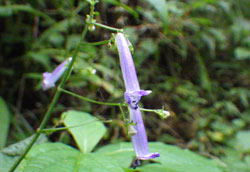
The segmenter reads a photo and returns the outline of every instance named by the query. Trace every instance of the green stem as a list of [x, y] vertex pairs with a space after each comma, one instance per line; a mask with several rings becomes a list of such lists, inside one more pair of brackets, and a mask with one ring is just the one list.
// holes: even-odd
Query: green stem
[[10, 170], [10, 172], [14, 172], [17, 167], [25, 157], [36, 141], [40, 135], [42, 130], [44, 129], [50, 118], [54, 108], [61, 94], [61, 92], [60, 88], [62, 88], [69, 77], [71, 73], [73, 66], [74, 63], [76, 59], [80, 46], [80, 44], [86, 35], [88, 26], [86, 24], [82, 33], [82, 35], [81, 39], [76, 48], [74, 52], [72, 60], [69, 66], [63, 76], [63, 78], [57, 88], [50, 104], [49, 105], [48, 109], [44, 116], [41, 123], [36, 132], [35, 135], [28, 146], [26, 147], [24, 152], [17, 160], [13, 165]]
[[165, 111], [164, 109], [150, 109], [140, 108], [140, 110], [148, 112], [153, 112], [157, 114], [163, 119], [164, 119], [170, 116], [171, 115], [169, 111]]
[[122, 114], [123, 121], [126, 121], [126, 116], [123, 110], [121, 105], [120, 104], [119, 108]]
[[[126, 119], [124, 113], [122, 109], [123, 106], [128, 106], [128, 104], [124, 103], [120, 103], [104, 102], [98, 101], [82, 96], [79, 95], [73, 92], [66, 90], [62, 88], [59, 88], [61, 91], [62, 92], [77, 98], [82, 100], [85, 101], [90, 102], [96, 104], [111, 106], [119, 106], [119, 107], [121, 111], [123, 116], [121, 117], [124, 119]], [[153, 112], [158, 114], [162, 111], [164, 110], [160, 109], [152, 109], [140, 108], [140, 110], [147, 112]]]
[[123, 29], [119, 29], [112, 27], [104, 25], [99, 23], [94, 22], [90, 24], [92, 24], [98, 26], [102, 28], [104, 28], [111, 31], [119, 32], [123, 32]]
[[115, 106], [127, 106], [127, 104], [123, 103], [114, 103], [104, 102], [98, 101], [82, 96], [79, 95], [70, 91], [60, 88], [61, 92], [63, 92], [77, 98], [82, 100], [85, 101], [93, 103], [102, 105]]
[[140, 110], [147, 112], [154, 112], [159, 109], [150, 109], [140, 108]]
[[103, 40], [105, 41], [93, 42], [85, 42], [81, 43], [81, 46], [88, 45], [96, 46], [97, 45], [102, 45], [106, 44], [110, 42], [110, 40]]
[[[66, 130], [72, 128], [81, 127], [83, 125], [89, 124], [93, 122], [100, 121], [99, 119], [94, 119], [96, 120], [91, 120], [80, 124], [67, 127], [65, 127], [51, 128], [43, 129], [39, 132], [44, 133], [48, 133], [60, 131]], [[103, 121], [101, 122], [108, 123], [112, 122], [112, 120], [105, 120], [107, 121]]]

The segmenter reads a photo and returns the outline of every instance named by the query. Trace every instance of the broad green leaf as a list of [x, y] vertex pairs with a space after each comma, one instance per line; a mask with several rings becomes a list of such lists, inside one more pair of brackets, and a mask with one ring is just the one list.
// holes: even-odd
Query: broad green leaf
[[[175, 146], [168, 145], [161, 143], [157, 142], [159, 143], [152, 143], [150, 144], [151, 152], [158, 152], [162, 155], [157, 159], [156, 160], [160, 162], [168, 172], [218, 172], [222, 172], [222, 171], [218, 166], [216, 162], [203, 157], [195, 153], [188, 150], [181, 149]], [[145, 167], [142, 168], [146, 168], [146, 165]]]
[[0, 97], [0, 149], [4, 147], [6, 143], [8, 134], [9, 127], [10, 121], [10, 117], [11, 115], [9, 110], [4, 100]]
[[62, 116], [65, 126], [68, 127], [70, 132], [73, 136], [80, 150], [84, 153], [86, 153], [91, 152], [96, 145], [104, 135], [106, 131], [106, 129], [102, 122], [100, 121], [95, 117], [85, 112], [75, 111], [71, 110], [63, 113]]
[[[35, 136], [33, 135], [23, 140], [8, 146], [8, 147], [5, 148], [1, 150], [1, 152], [7, 155], [12, 156], [18, 156], [23, 154], [26, 148], [29, 144], [33, 138]], [[45, 134], [41, 134], [36, 141], [35, 144], [40, 144], [46, 142], [47, 142], [47, 136], [46, 138]]]
[[79, 155], [78, 151], [70, 147], [60, 143], [44, 143], [46, 144], [41, 144], [34, 147], [31, 150], [26, 157], [19, 166], [17, 170], [17, 172], [32, 172], [30, 171], [39, 172], [54, 172], [58, 171], [63, 172], [69, 172], [74, 171], [76, 161]]
[[100, 153], [106, 154], [106, 155], [111, 157], [117, 161], [121, 166], [125, 168], [130, 166], [131, 163], [133, 159], [134, 156], [135, 158], [135, 155], [134, 151], [132, 147], [132, 143], [128, 142], [121, 142], [123, 143], [113, 144], [102, 147], [95, 152]]
[[[11, 167], [15, 161], [19, 156], [23, 154], [25, 149], [30, 142], [31, 140], [34, 136], [31, 136], [26, 139], [19, 142], [13, 144], [1, 150], [0, 151], [0, 172], [7, 172]], [[43, 143], [47, 141], [47, 138], [43, 133], [37, 140], [35, 144], [38, 144]]]
[[[173, 169], [174, 168], [169, 168], [166, 166], [161, 165], [157, 163], [153, 164], [151, 164], [144, 166], [146, 167], [142, 167], [139, 169], [143, 172], [180, 172]], [[187, 171], [182, 171], [185, 172], [189, 172]]]
[[240, 150], [244, 152], [250, 152], [250, 130], [246, 131], [239, 131], [236, 136], [236, 147]]
[[[144, 172], [149, 171], [153, 171], [182, 172], [222, 172], [221, 170], [214, 161], [210, 160], [192, 152], [188, 150], [184, 150], [179, 148], [175, 146], [168, 145], [161, 143], [158, 142], [149, 144], [151, 152], [158, 152], [162, 155], [160, 157], [155, 159], [158, 163], [148, 165], [138, 168]], [[109, 156], [111, 156], [119, 162], [123, 167], [127, 167], [131, 162], [134, 155], [131, 143], [118, 143], [120, 144], [109, 145], [99, 149], [97, 152], [101, 153], [105, 153]]]
[[79, 165], [78, 170], [78, 171], [87, 172], [99, 172], [97, 171], [104, 172], [123, 172], [123, 170], [121, 166], [121, 164], [119, 164], [111, 157], [107, 156], [104, 154], [93, 153], [90, 153], [86, 154], [81, 154], [77, 162], [75, 162]]
[[226, 156], [221, 159], [225, 164], [226, 162], [227, 172], [249, 172], [250, 170], [250, 156], [246, 156], [244, 157], [240, 151], [234, 149], [228, 148], [223, 150]]
[[115, 162], [112, 158], [100, 153], [90, 153], [84, 154], [66, 145], [59, 143], [47, 143], [36, 146], [29, 152], [27, 156], [18, 168], [17, 172], [32, 172], [30, 171], [39, 172], [45, 172], [43, 171], [50, 172], [75, 172], [73, 171], [80, 172], [123, 172], [123, 170], [116, 161]]
[[6, 155], [6, 154], [0, 152], [0, 172], [8, 172], [8, 171], [11, 167], [15, 161], [18, 157], [17, 156], [15, 157]]

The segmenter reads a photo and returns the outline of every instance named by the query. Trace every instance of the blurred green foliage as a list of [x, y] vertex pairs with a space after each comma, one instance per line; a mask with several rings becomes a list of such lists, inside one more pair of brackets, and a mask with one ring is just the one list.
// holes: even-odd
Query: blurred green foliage
[[[142, 100], [145, 107], [152, 108], [159, 108], [163, 106], [173, 112], [171, 118], [163, 120], [149, 113], [145, 119], [150, 140], [158, 140], [192, 149], [210, 157], [219, 157], [222, 164], [229, 167], [231, 171], [249, 171], [250, 158], [249, 149], [250, 141], [246, 139], [250, 132], [250, 19], [250, 0], [157, 0], [135, 1], [102, 0], [98, 4], [96, 9], [99, 13], [96, 20], [100, 23], [124, 29], [134, 47], [134, 58], [142, 88], [152, 90], [153, 94]], [[8, 144], [28, 137], [38, 125], [54, 91], [42, 92], [41, 87], [41, 73], [45, 71], [51, 71], [55, 66], [66, 58], [72, 55], [75, 45], [79, 40], [85, 17], [89, 10], [88, 3], [83, 0], [67, 0], [63, 1], [53, 0], [40, 0], [36, 1], [24, 0], [2, 0], [0, 4], [0, 78], [0, 94], [14, 114], [11, 118], [11, 127], [9, 133]], [[118, 63], [118, 56], [112, 46], [106, 45], [95, 46], [84, 44], [79, 51], [77, 62], [74, 68], [74, 73], [67, 84], [67, 88], [79, 94], [102, 101], [122, 101], [123, 84]], [[97, 116], [109, 119], [117, 119], [116, 124], [108, 124], [108, 134], [100, 144], [128, 139], [124, 131], [125, 124], [117, 113], [118, 109], [90, 104], [65, 95], [61, 99], [56, 109], [55, 114], [62, 112], [69, 107], [91, 113]], [[86, 42], [93, 42], [111, 39], [111, 32], [97, 28], [87, 35]], [[60, 119], [56, 114], [50, 124], [51, 126], [60, 124]], [[50, 139], [57, 140], [63, 137], [52, 134]]]

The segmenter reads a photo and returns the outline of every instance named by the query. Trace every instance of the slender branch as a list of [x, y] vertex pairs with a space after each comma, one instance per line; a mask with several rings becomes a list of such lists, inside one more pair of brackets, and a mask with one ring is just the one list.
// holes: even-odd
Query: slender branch
[[149, 109], [141, 108], [140, 106], [140, 110], [147, 112], [154, 112], [159, 109]]
[[[128, 104], [126, 103], [120, 103], [104, 102], [98, 101], [82, 96], [79, 95], [73, 92], [66, 90], [62, 88], [59, 88], [61, 91], [62, 92], [77, 98], [80, 99], [84, 101], [90, 102], [96, 104], [111, 106], [119, 106], [120, 109], [122, 113], [122, 117], [124, 121], [126, 119], [124, 113], [122, 109], [122, 107], [128, 106]], [[163, 109], [152, 109], [140, 108], [140, 110], [147, 112], [152, 112], [157, 114], [161, 116], [162, 117], [169, 116], [165, 113], [168, 113], [168, 111], [164, 111]]]
[[113, 106], [127, 106], [127, 104], [123, 103], [114, 103], [104, 102], [98, 101], [82, 96], [79, 95], [70, 91], [60, 88], [61, 92], [63, 92], [77, 98], [82, 100], [85, 101], [90, 102], [96, 104], [104, 105]]
[[170, 116], [172, 114], [170, 112], [163, 109], [150, 109], [140, 108], [140, 110], [148, 112], [152, 112], [157, 114], [163, 119], [164, 119]]
[[84, 125], [87, 125], [93, 122], [100, 121], [104, 122], [105, 123], [110, 123], [113, 121], [111, 120], [107, 120], [105, 121], [97, 119], [93, 119], [95, 120], [90, 120], [80, 124], [67, 127], [64, 127], [50, 128], [40, 130], [41, 133], [47, 133], [61, 131], [66, 130], [72, 128], [80, 127]]
[[105, 41], [91, 42], [85, 42], [81, 43], [81, 46], [88, 45], [97, 46], [98, 45], [102, 45], [106, 44], [110, 42], [110, 40], [103, 40]]
[[126, 120], [126, 116], [123, 110], [121, 105], [120, 104], [119, 108], [122, 114], [122, 117], [125, 122]]
[[105, 25], [104, 25], [100, 23], [92, 22], [94, 23], [90, 23], [97, 26], [98, 26], [102, 28], [104, 28], [111, 31], [119, 32], [123, 32], [123, 29], [119, 29]]

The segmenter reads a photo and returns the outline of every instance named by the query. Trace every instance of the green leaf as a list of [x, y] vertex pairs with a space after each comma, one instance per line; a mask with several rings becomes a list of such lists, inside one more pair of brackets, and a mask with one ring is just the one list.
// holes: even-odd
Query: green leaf
[[81, 38], [81, 36], [77, 34], [73, 34], [73, 35], [68, 36], [66, 46], [68, 50], [70, 50], [74, 49], [79, 42], [80, 42]]
[[239, 131], [236, 136], [236, 147], [240, 150], [244, 152], [250, 152], [250, 130], [246, 131]]
[[15, 157], [6, 155], [6, 154], [0, 152], [0, 171], [3, 172], [7, 172], [11, 167], [15, 161], [18, 157], [17, 156]]
[[[157, 159], [155, 159], [161, 163], [161, 168], [163, 168], [164, 166], [165, 171], [172, 172], [222, 172], [222, 171], [217, 165], [214, 161], [210, 160], [190, 151], [191, 150], [184, 150], [179, 148], [175, 146], [168, 145], [161, 143], [152, 143], [150, 144], [151, 150], [151, 152], [158, 152], [162, 155]], [[146, 166], [141, 168], [143, 169], [148, 167]]]
[[163, 22], [166, 25], [168, 22], [168, 8], [167, 4], [165, 0], [146, 0], [147, 2], [155, 8], [158, 13], [160, 18]]
[[[24, 153], [25, 149], [30, 142], [31, 140], [34, 135], [30, 137], [29, 137], [26, 139], [19, 142], [13, 144], [5, 148], [0, 151], [0, 172], [4, 172], [9, 170], [17, 158]], [[38, 144], [43, 143], [47, 141], [47, 138], [43, 133], [37, 140], [35, 144]]]
[[105, 2], [110, 3], [116, 6], [119, 6], [125, 10], [136, 18], [140, 17], [139, 16], [138, 13], [134, 10], [132, 10], [134, 9], [116, 0], [104, 0]]
[[[7, 155], [12, 156], [18, 156], [23, 154], [26, 148], [29, 144], [33, 138], [35, 136], [33, 135], [23, 140], [13, 144], [1, 150], [1, 152]], [[37, 144], [43, 143], [48, 141], [46, 136], [45, 134], [41, 134], [38, 138], [36, 142], [34, 143]]]
[[26, 157], [19, 166], [17, 170], [19, 172], [28, 172], [32, 171], [41, 172], [47, 171], [45, 172], [54, 172], [58, 171], [63, 172], [67, 172], [74, 171], [75, 161], [76, 163], [76, 158], [78, 157], [79, 153], [78, 151], [70, 147], [60, 143], [44, 143], [46, 144], [41, 144], [37, 146], [33, 147]]
[[212, 58], [216, 57], [215, 56], [216, 43], [214, 38], [208, 34], [206, 33], [202, 33], [201, 36], [201, 40], [206, 46], [207, 47]]
[[[158, 172], [180, 172], [178, 171], [177, 171], [172, 168], [168, 168], [167, 166], [163, 166], [158, 164], [151, 164], [147, 165], [144, 167], [142, 167], [139, 169], [143, 171], [141, 172], [155, 172], [153, 171]], [[185, 172], [189, 172], [187, 171], [182, 171]]]
[[0, 97], [0, 149], [4, 147], [6, 143], [7, 139], [8, 133], [9, 128], [10, 120], [11, 115], [9, 110], [4, 100]]
[[49, 68], [49, 55], [42, 52], [28, 52], [27, 55], [27, 57], [43, 65], [48, 68]]
[[250, 156], [245, 156], [239, 151], [235, 149], [227, 148], [223, 150], [225, 155], [226, 156], [222, 158], [222, 161], [226, 164], [227, 168], [227, 172], [249, 172], [250, 170]]
[[[71, 110], [63, 113], [62, 116], [65, 126], [68, 127], [70, 132], [73, 136], [80, 150], [84, 153], [86, 153], [91, 152], [96, 145], [104, 135], [106, 131], [106, 129], [102, 122], [98, 121], [98, 119], [91, 115], [85, 112], [75, 111]], [[76, 127], [71, 127], [73, 126], [78, 126]]]
[[[203, 157], [188, 150], [184, 150], [179, 148], [175, 146], [168, 145], [158, 142], [154, 143], [149, 143], [150, 148], [150, 152], [159, 152], [161, 156], [155, 159], [158, 163], [151, 165], [146, 165], [142, 167], [138, 168], [144, 172], [155, 171], [159, 172], [163, 171], [172, 172], [221, 172], [223, 171], [218, 167], [217, 163], [213, 161]], [[105, 153], [110, 156], [117, 160], [119, 164], [120, 164], [124, 167], [128, 167], [132, 160], [135, 155], [133, 152], [132, 145], [131, 143], [118, 143], [120, 144], [109, 145], [99, 149], [97, 152], [101, 153]]]
[[59, 143], [47, 143], [36, 146], [29, 152], [27, 156], [17, 169], [18, 172], [29, 172], [33, 171], [38, 172], [58, 172], [56, 171], [65, 172], [71, 172], [75, 171], [84, 172], [99, 172], [97, 171], [106, 172], [123, 172], [123, 170], [112, 158], [107, 156], [103, 154], [93, 153], [84, 154], [66, 145]]
[[12, 11], [9, 7], [1, 6], [0, 7], [0, 16], [3, 17], [7, 17], [12, 15]]
[[250, 49], [249, 48], [239, 47], [235, 49], [235, 55], [238, 60], [241, 60], [250, 59]]
[[81, 154], [78, 164], [79, 164], [78, 171], [95, 172], [99, 171], [104, 172], [123, 172], [123, 170], [120, 165], [122, 164], [118, 164], [115, 160], [110, 157], [103, 154], [99, 154], [95, 153], [93, 154]]
[[201, 87], [209, 92], [211, 92], [212, 88], [212, 84], [211, 84], [207, 68], [206, 67], [205, 63], [202, 57], [198, 56], [196, 56], [198, 66], [199, 70], [199, 79]]
[[3, 12], [6, 12], [7, 14], [5, 16], [10, 16], [12, 13], [17, 12], [27, 12], [35, 15], [40, 16], [46, 19], [51, 22], [53, 22], [53, 19], [48, 16], [47, 14], [35, 9], [28, 5], [20, 5], [14, 4], [16, 5], [12, 5], [0, 6], [0, 16], [4, 16], [3, 14]]
[[113, 144], [102, 147], [95, 152], [100, 153], [102, 153], [107, 155], [108, 156], [112, 157], [112, 159], [115, 159], [121, 166], [125, 168], [130, 166], [131, 163], [133, 159], [134, 156], [135, 158], [135, 154], [134, 151], [132, 147], [132, 143], [128, 142], [121, 142], [123, 143]]

